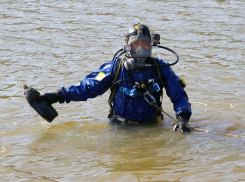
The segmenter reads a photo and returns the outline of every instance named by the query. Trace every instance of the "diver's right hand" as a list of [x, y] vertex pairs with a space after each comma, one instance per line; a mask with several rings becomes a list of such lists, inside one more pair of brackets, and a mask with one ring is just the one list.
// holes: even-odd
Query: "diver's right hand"
[[[25, 84], [24, 86], [24, 90], [25, 88], [24, 94], [26, 98], [27, 101], [34, 110], [42, 117], [47, 121], [50, 122], [52, 122], [58, 115], [57, 111], [51, 106], [50, 102], [54, 102], [50, 100], [50, 98], [53, 96], [49, 97], [49, 95], [46, 99], [42, 94], [40, 97], [40, 94], [36, 89], [28, 87]], [[49, 99], [49, 102], [48, 100]]]
[[43, 96], [51, 105], [58, 102], [60, 103], [64, 103], [64, 101], [62, 91], [60, 88], [59, 90], [56, 91], [58, 92], [50, 93], [45, 93]]

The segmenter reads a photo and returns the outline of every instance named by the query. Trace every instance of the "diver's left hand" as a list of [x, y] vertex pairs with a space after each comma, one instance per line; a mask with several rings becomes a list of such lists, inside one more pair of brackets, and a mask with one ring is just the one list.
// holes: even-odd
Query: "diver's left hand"
[[187, 118], [183, 116], [180, 116], [179, 115], [178, 120], [175, 124], [173, 129], [174, 133], [175, 131], [179, 131], [180, 133], [189, 132], [190, 132], [190, 128], [188, 123], [188, 119]]

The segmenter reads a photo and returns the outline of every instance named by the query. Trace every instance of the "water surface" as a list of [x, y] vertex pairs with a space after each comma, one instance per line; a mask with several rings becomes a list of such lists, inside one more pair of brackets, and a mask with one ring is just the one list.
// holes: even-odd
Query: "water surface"
[[[82, 1], [69, 0], [61, 1], [0, 1], [0, 74], [1, 78], [0, 87], [0, 168], [1, 180], [6, 181], [189, 181], [245, 181], [245, 171], [244, 138], [230, 137], [213, 131], [222, 132], [241, 136], [245, 135], [244, 128], [245, 115], [244, 68], [245, 47], [244, 42], [245, 2], [236, 0], [209, 0], [189, 1], [167, 0], [117, 1], [113, 0], [101, 1]], [[37, 89], [42, 93], [54, 91], [62, 87], [78, 83], [89, 73], [99, 68], [100, 65], [111, 60], [115, 52], [121, 48], [124, 43], [124, 36], [129, 25], [138, 21], [149, 26], [152, 32], [161, 33], [161, 45], [171, 48], [177, 52], [180, 58], [180, 62], [173, 69], [177, 75], [185, 79], [187, 83], [186, 91], [192, 104], [193, 113], [190, 123], [191, 127], [195, 127], [211, 131], [207, 133], [195, 131], [187, 135], [180, 135], [176, 133], [170, 133], [174, 122], [166, 116], [164, 123], [156, 127], [150, 127], [112, 128], [108, 125], [107, 116], [109, 108], [107, 102], [109, 91], [102, 96], [83, 102], [75, 102], [68, 104], [54, 104], [60, 116], [51, 123], [45, 121], [26, 103], [21, 85], [25, 83]], [[171, 102], [165, 94], [163, 107], [165, 111], [174, 116]], [[154, 49], [154, 55], [169, 61], [173, 59], [167, 52]]]

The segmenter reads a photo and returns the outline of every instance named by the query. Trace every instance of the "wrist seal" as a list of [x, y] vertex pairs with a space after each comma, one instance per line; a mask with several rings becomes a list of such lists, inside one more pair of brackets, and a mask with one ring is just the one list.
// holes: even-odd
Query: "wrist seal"
[[56, 95], [57, 102], [62, 103], [64, 103], [64, 101], [62, 89], [58, 89]]

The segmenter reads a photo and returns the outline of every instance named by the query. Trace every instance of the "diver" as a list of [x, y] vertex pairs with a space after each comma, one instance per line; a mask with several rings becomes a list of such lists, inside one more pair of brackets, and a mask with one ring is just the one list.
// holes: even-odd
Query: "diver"
[[[58, 102], [61, 103], [75, 101], [85, 101], [89, 98], [94, 98], [105, 93], [110, 87], [111, 91], [111, 94], [108, 101], [110, 106], [110, 109], [108, 117], [112, 124], [120, 125], [121, 124], [133, 125], [138, 124], [157, 124], [163, 120], [162, 105], [162, 91], [164, 87], [167, 94], [173, 104], [177, 120], [172, 131], [187, 132], [191, 132], [188, 123], [192, 113], [191, 106], [188, 100], [188, 97], [184, 89], [186, 83], [176, 75], [168, 64], [168, 62], [164, 62], [163, 59], [151, 57], [152, 51], [152, 47], [158, 44], [151, 38], [158, 35], [151, 34], [149, 29], [146, 25], [138, 23], [130, 26], [126, 35], [126, 43], [123, 49], [123, 52], [118, 56], [114, 55], [112, 62], [106, 63], [100, 66], [98, 70], [89, 74], [77, 85], [73, 85], [69, 87], [63, 87], [56, 92], [52, 93], [46, 93], [39, 98], [44, 99], [51, 105]], [[47, 121], [51, 122], [58, 114], [53, 114], [46, 109], [38, 111], [43, 113], [39, 114], [44, 118], [52, 118]], [[158, 38], [160, 42], [160, 34]], [[124, 57], [120, 58], [122, 54]], [[155, 66], [148, 66], [150, 65], [157, 65]]]

